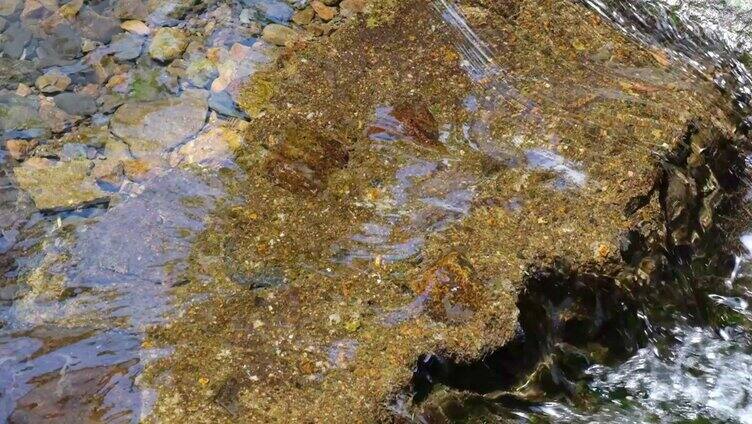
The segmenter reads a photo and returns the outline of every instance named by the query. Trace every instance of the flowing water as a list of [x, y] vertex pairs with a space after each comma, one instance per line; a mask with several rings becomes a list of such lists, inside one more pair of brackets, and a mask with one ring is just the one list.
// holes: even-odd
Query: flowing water
[[[752, 273], [752, 248], [750, 235], [746, 234], [739, 239], [745, 248], [735, 256], [735, 266], [727, 277], [715, 276], [716, 292], [703, 294], [711, 308], [729, 318], [711, 327], [696, 315], [689, 314], [674, 316], [661, 333], [649, 325], [651, 342], [626, 362], [613, 366], [595, 365], [588, 369], [588, 389], [593, 398], [587, 408], [567, 406], [561, 403], [543, 403], [520, 413], [520, 417], [536, 417], [553, 422], [709, 422], [752, 423]], [[588, 5], [632, 36], [646, 44], [662, 48], [679, 63], [714, 77], [720, 88], [728, 88], [742, 113], [749, 113], [752, 80], [746, 67], [737, 60], [752, 46], [748, 27], [752, 4], [743, 0], [731, 2], [685, 2], [670, 0], [664, 1], [617, 2], [596, 0], [583, 0]]]
[[[691, 310], [671, 313], [668, 317], [658, 311], [660, 306], [645, 310], [640, 315], [646, 324], [648, 343], [633, 356], [618, 364], [589, 366], [583, 379], [586, 384], [574, 397], [553, 396], [551, 400], [528, 403], [513, 396], [464, 397], [462, 408], [452, 417], [458, 421], [485, 422], [626, 423], [659, 422], [705, 422], [752, 423], [752, 269], [752, 235], [746, 234], [740, 237], [741, 252], [734, 255], [733, 246], [717, 246], [719, 256], [731, 255], [734, 266], [725, 268], [728, 274], [697, 277], [678, 275], [675, 281], [664, 282], [678, 288], [693, 278], [711, 278], [711, 290], [699, 294], [712, 315], [724, 317], [709, 324], [707, 311]], [[749, 114], [752, 85], [750, 74], [740, 59], [747, 57], [752, 41], [749, 31], [752, 4], [743, 0], [729, 2], [664, 0], [657, 1], [581, 0], [589, 7], [643, 45], [659, 49], [677, 66], [713, 79], [720, 88], [726, 90], [741, 114]], [[458, 33], [458, 46], [470, 75], [484, 82], [486, 92], [492, 91], [496, 102], [523, 101], [504, 77], [504, 72], [495, 66], [493, 57], [483, 40], [477, 36], [454, 3], [438, 0], [433, 3], [447, 23]], [[534, 163], [553, 164], [557, 161], [542, 153]], [[575, 182], [585, 179], [574, 170], [565, 172]], [[487, 101], [478, 107], [497, 107]]]
[[[144, 329], [178, 312], [169, 290], [178, 284], [193, 242], [218, 202], [228, 202], [226, 182], [238, 177], [230, 149], [241, 130], [235, 119], [247, 118], [234, 107], [240, 84], [274, 56], [272, 47], [259, 40], [256, 26], [290, 19], [284, 6], [248, 14], [238, 2], [220, 2], [175, 14], [185, 4], [165, 0], [139, 18], [154, 26], [169, 24], [204, 35], [200, 43], [187, 46], [185, 69], [177, 70], [145, 54], [154, 35], [121, 30], [117, 2], [92, 2], [82, 7], [77, 21], [62, 21], [57, 10], [1, 0], [3, 88], [0, 96], [2, 140], [21, 140], [21, 145], [48, 138], [49, 152], [38, 155], [45, 160], [24, 164], [1, 149], [0, 251], [5, 280], [0, 287], [0, 422], [137, 422], [148, 414], [155, 395], [137, 384], [146, 363], [170, 352], [143, 347]], [[751, 250], [737, 254], [733, 273], [720, 279], [719, 290], [708, 295], [708, 301], [731, 316], [722, 326], [707, 326], [690, 316], [674, 316], [651, 335], [651, 343], [623, 363], [588, 368], [588, 405], [556, 400], [522, 406], [487, 407], [484, 420], [575, 422], [752, 422], [752, 247], [752, 234], [740, 240]], [[719, 9], [703, 2], [582, 0], [640, 42], [664, 49], [677, 65], [708, 75], [729, 91], [743, 111], [752, 95], [752, 80], [738, 57], [752, 42], [742, 34], [743, 24], [724, 25], [734, 13], [748, 13], [751, 6], [741, 0]], [[386, 261], [406, 260], [420, 252], [427, 232], [440, 230], [465, 215], [473, 198], [473, 177], [448, 173], [445, 163], [417, 159], [397, 171], [391, 202], [336, 254], [338, 263], [378, 257]], [[553, 172], [557, 189], [576, 189], [586, 184], [589, 176], [555, 152], [541, 148], [522, 152], [494, 151], [484, 111], [515, 103], [546, 139], [556, 142], [532, 101], [524, 97], [494, 63], [493, 56], [450, 0], [437, 0], [433, 3], [457, 36], [457, 48], [466, 59], [465, 68], [477, 85], [465, 104], [473, 117], [462, 130], [469, 144], [495, 158]], [[103, 171], [76, 205], [62, 204], [53, 197], [49, 207], [35, 207], [28, 193], [40, 190], [45, 197], [50, 188], [38, 187], [40, 169], [53, 169], [52, 178], [64, 178], [54, 172], [79, 164]], [[5, 77], [32, 86], [40, 73], [52, 73], [52, 85], [66, 79], [76, 88], [75, 108], [56, 88], [39, 88], [54, 97], [55, 107], [6, 84]], [[371, 139], [389, 155], [391, 140], [401, 132], [389, 106], [377, 109]], [[408, 224], [417, 236], [398, 244], [388, 242], [394, 226], [401, 222], [406, 208], [412, 217], [432, 214], [432, 219], [415, 219]], [[150, 115], [117, 118], [114, 109], [137, 101], [148, 106]], [[414, 303], [384, 316], [386, 325], [398, 323], [422, 307], [420, 297]], [[19, 187], [16, 181], [20, 166], [31, 168], [32, 186]], [[440, 187], [414, 191], [413, 180]], [[124, 164], [117, 170], [104, 168], [117, 156]], [[81, 52], [82, 37], [93, 42]], [[76, 136], [58, 145], [68, 134]]]

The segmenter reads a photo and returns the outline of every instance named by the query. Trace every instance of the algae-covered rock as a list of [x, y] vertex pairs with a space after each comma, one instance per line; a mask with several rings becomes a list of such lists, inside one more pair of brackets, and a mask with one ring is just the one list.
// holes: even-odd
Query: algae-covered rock
[[51, 122], [45, 122], [39, 115], [40, 101], [32, 97], [22, 97], [14, 95], [9, 95], [5, 96], [0, 96], [0, 127], [5, 133], [6, 137], [27, 139], [34, 138], [43, 138], [49, 135]]
[[271, 154], [265, 165], [269, 177], [274, 183], [291, 191], [306, 191], [317, 192], [325, 187], [328, 176], [335, 170], [346, 166], [349, 159], [349, 154], [340, 141], [312, 128], [300, 128], [290, 127], [281, 133], [270, 136], [268, 141]]
[[240, 130], [229, 126], [219, 126], [217, 127], [209, 127], [204, 131], [172, 153], [170, 157], [170, 162], [171, 166], [187, 165], [191, 164], [209, 167], [219, 167], [230, 162], [232, 158], [232, 152], [239, 147], [242, 142], [242, 135]]
[[158, 28], [155, 32], [149, 48], [149, 55], [155, 59], [164, 62], [170, 61], [180, 56], [188, 45], [188, 38], [184, 30], [177, 28]]
[[208, 108], [207, 98], [204, 93], [187, 92], [180, 97], [154, 101], [150, 102], [128, 103], [120, 107], [115, 113], [110, 123], [110, 129], [114, 135], [121, 138], [129, 145], [134, 156], [139, 157], [162, 152], [179, 144], [198, 132], [204, 125]]
[[51, 71], [37, 78], [35, 84], [38, 89], [43, 93], [56, 93], [64, 90], [71, 84], [71, 80], [68, 76], [56, 71]]
[[25, 60], [17, 60], [7, 57], [2, 57], [0, 60], [0, 86], [12, 88], [15, 88], [15, 85], [21, 82], [30, 81], [35, 79], [39, 72], [31, 61]]
[[279, 46], [284, 46], [293, 41], [298, 37], [298, 32], [289, 27], [279, 24], [269, 24], [262, 30], [262, 39], [271, 44]]
[[414, 139], [418, 143], [428, 147], [442, 146], [439, 142], [439, 131], [437, 122], [425, 103], [418, 101], [407, 101], [395, 107], [393, 114], [396, 119], [401, 123], [406, 134]]
[[20, 188], [29, 193], [38, 209], [45, 211], [58, 211], [67, 210], [98, 203], [107, 202], [108, 195], [99, 188], [89, 174], [92, 167], [91, 161], [85, 160], [75, 160], [67, 162], [50, 163], [46, 166], [38, 167], [31, 165], [26, 165], [14, 168], [14, 175]]
[[444, 320], [448, 322], [460, 322], [469, 319], [483, 301], [484, 290], [483, 284], [476, 280], [472, 266], [462, 255], [456, 252], [452, 252], [439, 260], [428, 269], [423, 276], [415, 281], [413, 288], [417, 295], [424, 296], [430, 314], [440, 320]]
[[252, 75], [251, 80], [241, 94], [239, 102], [241, 108], [251, 117], [255, 117], [265, 111], [269, 105], [271, 99], [275, 92], [274, 83], [268, 74], [260, 72]]
[[326, 5], [324, 2], [318, 0], [314, 0], [311, 4], [318, 17], [322, 20], [326, 22], [330, 21], [335, 17], [337, 13], [337, 8]]
[[37, 146], [38, 142], [34, 140], [26, 140], [10, 139], [5, 141], [5, 147], [11, 157], [16, 160], [21, 160], [25, 159], [28, 154]]

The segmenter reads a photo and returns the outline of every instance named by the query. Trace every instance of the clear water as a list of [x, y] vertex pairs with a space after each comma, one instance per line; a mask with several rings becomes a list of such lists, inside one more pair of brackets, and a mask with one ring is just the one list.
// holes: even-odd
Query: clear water
[[[137, 422], [149, 412], [154, 394], [136, 384], [146, 362], [166, 353], [141, 346], [145, 328], [177, 311], [170, 294], [194, 240], [206, 218], [225, 195], [219, 168], [233, 168], [229, 152], [209, 150], [193, 158], [180, 149], [201, 138], [194, 138], [159, 154], [162, 161], [147, 177], [105, 188], [112, 198], [109, 207], [95, 206], [68, 212], [40, 213], [12, 182], [12, 160], [0, 149], [0, 254], [14, 259], [2, 268], [9, 280], [44, 269], [63, 280], [64, 298], [47, 298], [42, 291], [17, 294], [13, 285], [4, 285], [0, 297], [0, 421], [113, 422]], [[557, 422], [670, 422], [703, 418], [716, 422], [752, 423], [752, 342], [741, 326], [714, 330], [677, 322], [670, 349], [643, 348], [636, 356], [615, 367], [596, 366], [589, 370], [596, 403], [586, 410], [559, 403], [549, 403], [511, 412], [521, 420], [541, 419]], [[706, 73], [716, 62], [725, 65], [741, 94], [752, 95], [749, 74], [733, 57], [752, 43], [738, 14], [748, 14], [752, 3], [736, 0], [723, 9], [701, 0], [681, 2], [582, 0], [639, 41], [664, 48], [680, 64]], [[420, 217], [422, 212], [440, 210], [440, 220], [410, 222], [417, 234], [448, 225], [466, 213], [473, 196], [473, 180], [457, 174], [432, 197], [417, 196], [414, 179], [447, 180], [444, 163], [416, 161], [398, 172], [392, 203], [383, 205], [380, 221], [367, 224], [342, 250], [342, 261], [377, 255], [394, 261], [412, 257], [422, 248], [422, 237], [399, 244], [387, 243], [400, 208], [410, 208], [411, 215]], [[449, 0], [437, 0], [433, 3], [458, 34], [458, 48], [466, 59], [466, 69], [478, 83], [477, 93], [465, 102], [475, 117], [463, 130], [471, 145], [505, 161], [515, 154], [505, 151], [490, 151], [492, 143], [484, 143], [489, 131], [483, 112], [509, 102], [524, 106], [526, 118], [537, 125], [547, 138], [555, 140], [556, 134], [545, 134], [545, 126], [533, 103], [508, 83], [489, 50]], [[206, 46], [225, 48], [224, 52], [245, 57], [233, 63], [225, 91], [233, 95], [259, 64], [269, 61], [267, 48], [244, 34], [239, 4], [220, 1], [211, 11], [186, 18], [220, 22], [204, 42]], [[94, 50], [89, 56], [52, 65], [82, 87], [92, 79], [92, 62], [98, 56], [116, 54], [135, 69], [137, 58], [126, 59], [137, 44], [137, 55], [144, 56], [143, 39], [131, 35]], [[719, 308], [730, 308], [751, 323], [752, 253], [739, 256], [739, 266], [722, 293], [713, 296]], [[587, 176], [573, 164], [544, 149], [518, 154], [521, 163], [559, 173], [561, 189], [575, 189], [587, 183]], [[386, 107], [377, 111], [376, 121], [384, 131], [372, 135], [388, 151], [390, 141], [400, 130]], [[208, 133], [238, 112], [215, 96], [215, 115], [209, 110], [201, 133]], [[154, 98], [176, 98], [186, 90], [205, 89], [189, 83], [152, 87]], [[422, 307], [421, 299], [383, 318], [388, 324], [406, 319]], [[139, 66], [155, 72], [157, 82], [167, 78], [165, 66], [140, 59]], [[346, 340], [333, 349], [332, 357], [347, 356], [356, 347]], [[96, 114], [76, 126], [107, 125], [108, 114]], [[2, 137], [34, 137], [43, 129], [32, 127]], [[98, 14], [108, 15], [113, 2], [92, 2]], [[164, 25], [164, 10], [149, 16], [149, 24]], [[7, 18], [8, 29], [20, 26], [18, 13]], [[2, 92], [3, 101], [16, 102], [13, 92]], [[18, 52], [21, 57], [34, 59], [31, 49]], [[43, 40], [35, 35], [30, 43], [44, 46]], [[719, 77], [719, 85], [731, 83]]]
[[[574, 406], [561, 402], [546, 402], [523, 408], [490, 408], [494, 413], [483, 412], [479, 421], [581, 423], [707, 422], [752, 423], [752, 336], [748, 331], [752, 326], [752, 235], [744, 235], [740, 241], [749, 250], [737, 256], [735, 269], [716, 293], [708, 295], [708, 300], [717, 308], [738, 317], [737, 325], [718, 328], [693, 326], [694, 317], [674, 317], [675, 321], [668, 331], [669, 335], [649, 334], [652, 342], [626, 361], [616, 366], [596, 365], [587, 370], [589, 401], [587, 406]], [[749, 96], [752, 91], [752, 80], [747, 69], [738, 59], [752, 48], [752, 39], [749, 28], [752, 23], [752, 2], [744, 0], [725, 1], [661, 0], [626, 1], [616, 0], [581, 0], [588, 6], [640, 43], [662, 50], [677, 66], [712, 77], [720, 87], [732, 90], [740, 110], [749, 114]], [[455, 4], [446, 0], [434, 0], [434, 6], [457, 35], [457, 49], [465, 59], [465, 67], [470, 75], [483, 83], [482, 101], [472, 98], [465, 102], [474, 109], [493, 108], [503, 101], [524, 101], [505, 79], [503, 70], [498, 68], [488, 47], [467, 22]], [[555, 169], [576, 185], [584, 183], [586, 176], [544, 152], [528, 152], [528, 162], [533, 166]], [[482, 145], [483, 126], [477, 123], [467, 131]]]
[[[534, 408], [534, 414], [554, 422], [575, 422], [582, 423], [605, 422], [711, 422], [752, 423], [752, 337], [748, 331], [752, 326], [752, 235], [746, 234], [740, 238], [747, 251], [737, 256], [736, 267], [717, 294], [707, 295], [718, 308], [739, 318], [737, 325], [713, 329], [693, 326], [680, 317], [671, 331], [671, 340], [668, 349], [656, 347], [665, 340], [646, 346], [623, 364], [614, 367], [594, 366], [587, 371], [593, 381], [588, 385], [598, 401], [596, 407], [586, 412], [555, 403]], [[740, 0], [730, 2], [665, 0], [660, 2], [622, 2], [618, 7], [599, 0], [585, 0], [590, 6], [645, 43], [664, 48], [680, 61], [705, 72], [714, 64], [720, 64], [731, 71], [738, 92], [748, 94], [752, 87], [747, 69], [734, 58], [752, 47], [752, 40], [748, 31], [752, 2]], [[659, 28], [639, 27], [652, 20]], [[727, 81], [715, 79], [723, 87]]]
[[[0, 150], [0, 267], [4, 277], [0, 283], [0, 422], [96, 422], [119, 423], [138, 422], [150, 412], [155, 393], [137, 384], [146, 363], [167, 353], [142, 346], [145, 329], [181, 310], [173, 301], [171, 287], [178, 285], [196, 236], [203, 230], [206, 218], [227, 195], [221, 173], [240, 177], [229, 148], [229, 140], [243, 130], [231, 119], [245, 116], [234, 107], [240, 86], [259, 67], [270, 61], [273, 49], [249, 35], [250, 22], [240, 23], [241, 4], [222, 2], [206, 9], [193, 10], [179, 22], [165, 16], [165, 10], [155, 10], [143, 19], [152, 28], [168, 24], [195, 31], [191, 26], [218, 21], [186, 65], [200, 67], [207, 48], [215, 48], [222, 70], [176, 78], [170, 76], [166, 65], [149, 59], [148, 46], [152, 36], [129, 34], [120, 27], [120, 19], [113, 19], [117, 2], [91, 1], [84, 5], [78, 16], [62, 23], [59, 30], [74, 34], [100, 29], [114, 33], [111, 40], [99, 41], [91, 51], [78, 51], [74, 57], [44, 59], [39, 46], [47, 42], [63, 43], [64, 36], [25, 32], [52, 13], [44, 10], [22, 17], [23, 1], [15, 11], [6, 7], [19, 2], [3, 2], [1, 60], [28, 59], [40, 72], [57, 71], [72, 79], [67, 92], [92, 92], [102, 100], [120, 98], [119, 102], [167, 102], [146, 129], [180, 133], [182, 125], [196, 127], [184, 138], [140, 157], [149, 163], [144, 173], [113, 180], [96, 181], [110, 202], [58, 212], [37, 210], [29, 196], [14, 183], [14, 169], [24, 164], [12, 159], [6, 150]], [[103, 105], [75, 119], [68, 118], [52, 131], [36, 120], [36, 93], [25, 95], [7, 89], [4, 80], [0, 90], [0, 105], [24, 105], [19, 118], [32, 121], [19, 131], [4, 115], [0, 120], [0, 145], [10, 138], [34, 138], [51, 145], [67, 133], [103, 128], [108, 137], [120, 141], [108, 127], [114, 110]], [[119, 154], [133, 160], [133, 151], [115, 152], [108, 147], [86, 145], [83, 159], [96, 167]], [[192, 123], [187, 123], [176, 100], [188, 92], [208, 98]], [[106, 85], [96, 77], [95, 68], [101, 58], [116, 61], [123, 80], [119, 86], [113, 76]], [[6, 39], [29, 36], [23, 51], [13, 51]], [[67, 163], [66, 150], [51, 148], [49, 157], [56, 163]], [[177, 3], [169, 0], [158, 2], [169, 9]], [[210, 86], [222, 73], [221, 87]], [[34, 87], [34, 76], [20, 81]]]

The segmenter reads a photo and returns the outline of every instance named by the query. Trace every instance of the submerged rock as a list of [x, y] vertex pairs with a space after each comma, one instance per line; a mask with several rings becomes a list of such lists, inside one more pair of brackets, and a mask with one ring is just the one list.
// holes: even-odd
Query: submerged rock
[[271, 136], [269, 142], [270, 158], [266, 161], [265, 168], [270, 179], [282, 187], [291, 191], [301, 191], [318, 192], [326, 186], [328, 176], [335, 170], [347, 165], [349, 158], [349, 154], [341, 142], [314, 129], [291, 127], [279, 134]]
[[345, 17], [351, 17], [364, 12], [366, 5], [366, 0], [343, 0], [340, 5], [341, 14]]
[[3, 33], [3, 39], [0, 48], [8, 58], [18, 59], [22, 56], [27, 45], [31, 41], [32, 34], [21, 22], [15, 22], [8, 27]]
[[208, 109], [206, 94], [199, 92], [187, 92], [180, 97], [141, 103], [128, 103], [117, 109], [110, 123], [110, 127], [114, 135], [121, 138], [129, 145], [132, 152], [136, 158], [160, 153], [181, 143], [191, 136], [195, 135], [204, 125]]
[[14, 175], [20, 188], [29, 193], [38, 209], [45, 211], [60, 211], [74, 209], [84, 206], [108, 201], [108, 195], [99, 188], [89, 174], [92, 166], [91, 162], [87, 160], [75, 160], [68, 162], [51, 162], [38, 167], [31, 164], [18, 167], [14, 169]]
[[285, 2], [278, 0], [242, 0], [245, 5], [254, 9], [260, 14], [262, 18], [275, 23], [285, 23], [290, 21], [294, 13], [294, 9]]
[[43, 138], [49, 135], [50, 131], [50, 123], [43, 120], [39, 115], [40, 103], [38, 99], [13, 95], [0, 98], [0, 127], [4, 132], [5, 138], [19, 138], [23, 139], [38, 138]]
[[284, 46], [293, 41], [298, 37], [298, 32], [290, 28], [280, 24], [271, 24], [266, 26], [262, 32], [262, 39], [271, 44], [279, 46]]
[[95, 114], [97, 111], [96, 100], [91, 96], [83, 94], [69, 93], [62, 93], [54, 97], [54, 101], [56, 106], [68, 114], [73, 115], [89, 116]]
[[230, 164], [233, 151], [237, 149], [242, 143], [242, 135], [240, 130], [227, 126], [211, 127], [211, 123], [204, 131], [172, 153], [170, 157], [170, 164], [173, 166], [188, 164], [217, 168]]
[[129, 32], [139, 35], [149, 35], [151, 31], [145, 23], [139, 20], [129, 20], [121, 23], [121, 28]]
[[16, 60], [6, 57], [0, 57], [0, 86], [3, 87], [13, 88], [19, 83], [23, 82], [34, 81], [39, 72], [31, 61], [23, 60]]
[[247, 115], [238, 109], [230, 94], [225, 91], [217, 93], [212, 93], [209, 99], [209, 107], [213, 110], [222, 115], [242, 119], [246, 119]]
[[462, 322], [468, 320], [484, 301], [483, 296], [484, 288], [476, 279], [472, 266], [466, 258], [456, 252], [452, 252], [443, 257], [427, 269], [423, 275], [413, 285], [413, 289], [417, 295], [426, 297], [427, 307], [432, 317], [449, 322]]
[[[444, 10], [435, 11], [429, 1], [411, 0], [404, 2], [372, 2], [367, 18], [339, 28], [335, 36], [285, 49], [271, 72], [253, 77], [239, 103], [252, 118], [244, 145], [236, 152], [248, 178], [236, 186], [241, 200], [215, 215], [213, 230], [202, 235], [186, 291], [207, 296], [164, 329], [153, 332], [154, 340], [177, 348], [154, 368], [154, 376], [168, 370], [175, 379], [159, 386], [157, 421], [230, 420], [200, 381], [235, 379], [231, 405], [235, 421], [350, 422], [389, 420], [397, 409], [410, 417], [412, 404], [396, 404], [437, 381], [426, 377], [423, 388], [412, 385], [454, 359], [461, 364], [484, 363], [487, 353], [523, 346], [521, 361], [502, 364], [514, 378], [540, 364], [533, 386], [553, 375], [547, 334], [564, 335], [556, 340], [588, 342], [599, 335], [618, 340], [620, 327], [600, 318], [621, 315], [626, 298], [613, 296], [616, 276], [625, 293], [642, 288], [641, 274], [660, 276], [660, 263], [638, 270], [645, 257], [664, 250], [674, 225], [692, 224], [690, 240], [712, 221], [703, 213], [683, 213], [689, 204], [713, 207], [712, 178], [705, 178], [710, 153], [674, 163], [694, 184], [666, 180], [654, 152], [668, 157], [686, 147], [688, 122], [694, 117], [713, 115], [702, 127], [733, 126], [733, 116], [710, 81], [666, 66], [575, 1], [509, 1], [498, 7], [474, 5], [469, 23], [452, 2], [434, 2]], [[284, 268], [287, 284], [261, 290], [238, 290], [237, 282], [249, 282], [255, 270]], [[645, 242], [629, 254], [619, 255], [619, 237], [635, 230]], [[589, 59], [606, 44], [611, 46], [607, 62]], [[564, 349], [565, 364], [574, 367], [576, 352]], [[229, 254], [234, 261], [213, 260], [213, 256]], [[525, 337], [520, 337], [520, 317], [525, 317]], [[666, 228], [666, 211], [677, 218]], [[730, 138], [716, 140], [728, 149]]]
[[310, 3], [317, 16], [322, 20], [326, 22], [330, 21], [335, 17], [337, 13], [337, 8], [326, 5], [323, 1], [315, 0]]
[[116, 0], [115, 3], [113, 13], [116, 18], [127, 20], [138, 20], [143, 21], [147, 19], [149, 12], [144, 1], [140, 0]]
[[50, 71], [36, 79], [35, 85], [42, 93], [51, 94], [63, 91], [71, 84], [71, 78], [57, 71]]
[[121, 61], [125, 61], [138, 58], [141, 54], [144, 43], [144, 37], [134, 34], [125, 33], [121, 34], [118, 34], [114, 36], [111, 44], [105, 50], [113, 53], [115, 58]]
[[37, 146], [38, 142], [31, 140], [24, 140], [10, 139], [5, 142], [5, 147], [11, 157], [16, 160], [20, 161], [24, 160], [33, 149]]
[[425, 103], [421, 101], [409, 101], [402, 103], [395, 107], [393, 113], [395, 118], [403, 125], [404, 131], [418, 143], [427, 147], [433, 147], [442, 146], [439, 141], [439, 131], [437, 122]]
[[91, 6], [85, 6], [80, 10], [74, 24], [82, 36], [88, 39], [104, 43], [109, 43], [114, 35], [120, 32], [120, 23], [117, 19], [99, 14]]
[[245, 273], [240, 269], [232, 275], [233, 281], [242, 287], [248, 289], [257, 289], [278, 287], [284, 284], [286, 281], [284, 273], [282, 269], [275, 267], [269, 267], [250, 273]]
[[8, 16], [13, 14], [19, 7], [23, 0], [0, 0], [0, 16]]
[[164, 62], [170, 61], [180, 56], [188, 45], [188, 39], [185, 31], [177, 28], [160, 28], [156, 30], [149, 49], [149, 54], [152, 58]]

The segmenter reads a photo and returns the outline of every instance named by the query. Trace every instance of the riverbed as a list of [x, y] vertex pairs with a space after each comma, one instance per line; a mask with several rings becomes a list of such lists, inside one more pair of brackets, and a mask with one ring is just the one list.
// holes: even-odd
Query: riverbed
[[[742, 54], [749, 41], [720, 23], [739, 8], [725, 11], [682, 8], [667, 20], [660, 3], [583, 1], [590, 11], [654, 53], [667, 70], [658, 74], [618, 65], [613, 72], [630, 83], [613, 90], [581, 86], [573, 113], [551, 122], [551, 111], [568, 92], [557, 92], [557, 83], [520, 78], [498, 66], [494, 51], [469, 22], [483, 22], [483, 7], [457, 8], [452, 1], [427, 2], [422, 16], [442, 29], [425, 36], [433, 41], [453, 36], [455, 49], [419, 57], [460, 65], [434, 78], [445, 83], [469, 80], [474, 85], [455, 110], [443, 104], [398, 103], [373, 97], [375, 107], [362, 114], [361, 105], [343, 105], [344, 121], [369, 143], [367, 149], [344, 149], [319, 134], [297, 136], [308, 144], [263, 145], [271, 154], [259, 159], [247, 147], [259, 120], [281, 111], [264, 109], [264, 81], [301, 38], [312, 44], [356, 20], [379, 28], [381, 16], [358, 1], [322, 2], [262, 0], [187, 2], [179, 0], [72, 2], [10, 0], [1, 2], [0, 106], [2, 203], [0, 207], [0, 251], [4, 276], [0, 286], [0, 422], [141, 422], [159, 413], [166, 417], [191, 416], [193, 404], [170, 400], [171, 371], [155, 365], [147, 383], [142, 374], [154, 364], [168, 364], [177, 346], [205, 343], [217, 370], [230, 368], [238, 347], [254, 352], [235, 337], [162, 343], [176, 321], [194, 320], [204, 305], [249, 299], [270, 310], [279, 303], [295, 302], [294, 314], [307, 301], [296, 293], [280, 301], [272, 292], [296, 279], [312, 285], [334, 280], [348, 303], [323, 292], [312, 298], [329, 309], [309, 314], [322, 324], [307, 330], [322, 335], [321, 345], [301, 346], [302, 359], [294, 363], [313, 384], [326, 375], [346, 375], [367, 346], [385, 347], [378, 334], [414, 327], [469, 351], [479, 351], [453, 324], [481, 333], [478, 316], [513, 307], [513, 282], [496, 280], [489, 306], [476, 306], [476, 267], [483, 277], [492, 275], [491, 266], [456, 254], [437, 255], [437, 239], [457, 228], [479, 207], [497, 208], [521, 223], [537, 195], [565, 208], [579, 196], [608, 197], [609, 190], [592, 191], [612, 170], [589, 165], [595, 154], [567, 151], [555, 125], [579, 121], [592, 102], [609, 101], [645, 106], [639, 96], [685, 89], [683, 75], [702, 75], [742, 112], [752, 90]], [[693, 279], [713, 280], [701, 294], [718, 321], [681, 310], [667, 316], [642, 310], [648, 338], [630, 357], [585, 368], [578, 397], [553, 394], [529, 400], [520, 390], [489, 394], [447, 391], [444, 416], [455, 421], [646, 422], [752, 422], [750, 317], [752, 245], [743, 225], [712, 252], [723, 265], [665, 281], [680, 286]], [[227, 420], [239, 419], [239, 387], [238, 379], [194, 371], [190, 385]], [[381, 297], [348, 292], [366, 281], [378, 290], [428, 266], [428, 272], [459, 274], [458, 298], [432, 305], [431, 276], [409, 289], [397, 284]], [[515, 196], [491, 196], [488, 177], [502, 169], [521, 179]], [[605, 45], [596, 52], [577, 42], [566, 47], [594, 63], [617, 62], [618, 49]], [[499, 147], [497, 112], [505, 108], [514, 111], [514, 133]], [[610, 254], [595, 241], [603, 234], [587, 228], [578, 235], [600, 261]], [[237, 324], [241, 311], [229, 322], [254, 334], [276, 334], [262, 318]], [[271, 165], [287, 171], [271, 171], [253, 192], [254, 169]], [[503, 321], [489, 339], [509, 340], [515, 323]], [[204, 315], [207, 331], [227, 319], [223, 309]], [[423, 84], [408, 64], [401, 64], [405, 86]], [[554, 230], [555, 214], [535, 216], [535, 225]], [[422, 340], [399, 354], [417, 361]], [[253, 384], [260, 376], [244, 367], [242, 384]], [[413, 371], [404, 367], [387, 378], [400, 382]], [[399, 396], [388, 407], [397, 415], [404, 413]], [[569, 235], [581, 229], [568, 222], [558, 224]], [[185, 370], [176, 371], [178, 383], [186, 384]], [[280, 328], [306, 319], [279, 320]], [[256, 96], [250, 100], [245, 88], [250, 81]], [[528, 252], [509, 252], [522, 263]], [[430, 267], [421, 261], [434, 255], [439, 259]], [[315, 109], [305, 119], [324, 120]], [[408, 419], [430, 420], [410, 410]], [[347, 164], [365, 164], [360, 175]], [[424, 128], [437, 115], [435, 132]], [[310, 168], [301, 175], [297, 158]], [[539, 239], [530, 249], [552, 244]], [[321, 81], [338, 72], [325, 69]], [[446, 99], [462, 91], [453, 85]]]

